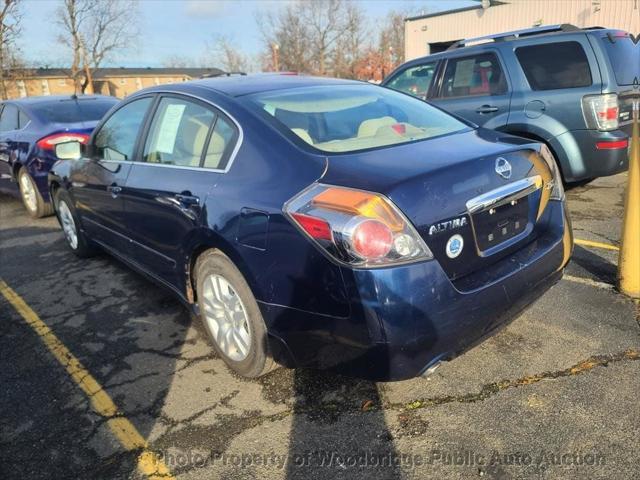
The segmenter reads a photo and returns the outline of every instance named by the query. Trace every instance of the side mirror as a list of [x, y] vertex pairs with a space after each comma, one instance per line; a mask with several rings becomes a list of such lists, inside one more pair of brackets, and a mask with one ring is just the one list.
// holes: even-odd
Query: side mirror
[[62, 160], [77, 160], [81, 158], [83, 154], [83, 150], [84, 145], [77, 141], [73, 140], [55, 145], [55, 153], [58, 158]]

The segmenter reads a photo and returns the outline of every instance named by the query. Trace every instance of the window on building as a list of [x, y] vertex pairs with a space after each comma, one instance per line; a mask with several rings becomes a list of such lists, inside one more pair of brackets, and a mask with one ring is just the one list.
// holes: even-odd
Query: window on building
[[58, 85], [61, 86], [65, 86], [66, 84], [66, 79], [63, 78], [58, 80]]
[[126, 85], [127, 82], [125, 78], [121, 78], [119, 81], [119, 84], [122, 85]]
[[588, 60], [585, 51], [578, 42], [559, 42], [521, 47], [516, 49], [515, 53], [532, 90], [547, 90], [585, 87], [592, 85], [592, 76]]
[[42, 94], [46, 96], [51, 94], [50, 93], [49, 84], [47, 79], [43, 79], [41, 83], [42, 89]]
[[27, 96], [27, 92], [25, 84], [26, 83], [22, 80], [18, 80], [16, 83], [20, 98], [21, 97], [25, 97]]

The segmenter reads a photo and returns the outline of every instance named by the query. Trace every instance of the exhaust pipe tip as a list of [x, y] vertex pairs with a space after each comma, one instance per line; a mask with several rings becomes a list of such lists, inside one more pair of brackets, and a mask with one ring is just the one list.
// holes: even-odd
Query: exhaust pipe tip
[[441, 366], [443, 362], [441, 361], [437, 361], [437, 362], [430, 366], [422, 372], [420, 376], [423, 378], [426, 378], [430, 376]]

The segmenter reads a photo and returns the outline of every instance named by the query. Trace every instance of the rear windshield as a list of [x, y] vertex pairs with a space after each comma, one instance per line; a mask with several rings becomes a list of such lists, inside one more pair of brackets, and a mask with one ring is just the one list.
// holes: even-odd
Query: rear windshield
[[613, 68], [616, 79], [617, 85], [632, 85], [636, 79], [640, 79], [640, 43], [634, 43], [629, 34], [624, 32], [615, 32], [602, 37], [601, 40], [604, 45]]
[[71, 100], [54, 101], [49, 103], [37, 104], [32, 107], [32, 109], [38, 117], [48, 123], [74, 123], [88, 121], [96, 121], [101, 119], [104, 115], [117, 101], [108, 99], [83, 99]]
[[339, 85], [296, 88], [255, 94], [248, 97], [250, 104], [272, 123], [294, 134], [309, 145], [326, 152], [349, 152], [405, 143], [453, 133], [468, 128], [466, 124], [418, 99], [378, 86], [363, 84], [359, 85]]

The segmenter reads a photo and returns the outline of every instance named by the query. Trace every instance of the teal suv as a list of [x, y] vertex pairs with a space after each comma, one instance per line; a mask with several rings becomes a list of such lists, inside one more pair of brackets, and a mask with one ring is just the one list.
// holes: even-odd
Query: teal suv
[[545, 143], [557, 159], [565, 182], [575, 182], [618, 173], [627, 169], [633, 105], [640, 92], [640, 45], [632, 35], [623, 31], [600, 28], [580, 28], [570, 25], [554, 25], [459, 41], [443, 52], [410, 61], [400, 66], [383, 82], [384, 86], [419, 97], [480, 126], [524, 137]]

